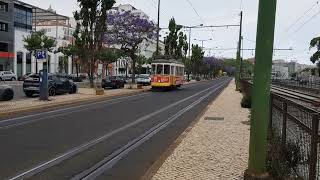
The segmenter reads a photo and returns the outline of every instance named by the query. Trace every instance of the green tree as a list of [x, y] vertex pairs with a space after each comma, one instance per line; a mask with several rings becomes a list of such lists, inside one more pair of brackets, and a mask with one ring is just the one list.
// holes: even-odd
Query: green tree
[[312, 55], [310, 59], [312, 63], [317, 63], [318, 71], [320, 77], [320, 37], [315, 37], [317, 38], [313, 38], [310, 43], [310, 49], [312, 48], [316, 48], [316, 52]]
[[[45, 35], [45, 31], [43, 30], [39, 30], [41, 31], [32, 32], [31, 35], [29, 35], [23, 39], [24, 43], [25, 43], [24, 46], [27, 50], [35, 56], [36, 54], [35, 55], [36, 50], [41, 49], [46, 49], [50, 52], [53, 52], [53, 50], [56, 45], [56, 41], [52, 38], [49, 37]], [[36, 61], [36, 72], [38, 72], [38, 64]]]
[[185, 71], [187, 75], [187, 81], [190, 81], [190, 74], [191, 74], [193, 70], [193, 66], [192, 62], [190, 58], [186, 58], [184, 59]]
[[143, 67], [142, 68], [143, 65], [148, 63], [148, 59], [144, 56], [142, 55], [138, 55], [137, 58], [137, 66], [138, 74], [141, 74]]
[[94, 87], [93, 81], [94, 77], [95, 66], [98, 60], [96, 55], [99, 53], [103, 46], [104, 37], [107, 30], [107, 11], [111, 9], [115, 3], [115, 0], [76, 0], [79, 4], [80, 10], [74, 13], [74, 17], [77, 22], [76, 30], [75, 31], [74, 36], [76, 39], [76, 46], [77, 46], [87, 54], [81, 56], [82, 60], [86, 63], [89, 68], [89, 72], [88, 73], [90, 81], [90, 86]]
[[183, 32], [179, 31], [183, 28], [182, 27], [181, 25], [177, 25], [174, 18], [171, 18], [169, 22], [169, 32], [168, 36], [166, 36], [164, 41], [165, 45], [165, 55], [173, 57], [177, 59], [181, 59], [182, 58], [187, 54], [188, 46], [187, 40], [187, 36], [183, 34]]
[[103, 62], [106, 67], [108, 68], [109, 64], [110, 64], [117, 61], [119, 58], [124, 56], [123, 50], [122, 52], [120, 49], [112, 48], [104, 48], [103, 49], [102, 48], [98, 54], [97, 60], [98, 59], [102, 62]]
[[192, 66], [192, 71], [193, 75], [198, 75], [200, 70], [200, 66], [202, 63], [204, 56], [204, 52], [200, 46], [198, 45], [192, 45], [192, 54], [191, 58]]
[[[62, 70], [63, 68], [64, 72], [67, 72], [68, 71], [67, 66], [68, 68], [68, 58], [70, 57], [78, 54], [78, 50], [76, 46], [74, 45], [69, 44], [68, 46], [64, 47], [65, 46], [59, 47], [57, 52], [61, 52], [63, 55], [60, 62], [60, 58], [59, 61], [59, 69]], [[77, 78], [78, 76], [78, 70], [77, 71]], [[77, 69], [79, 68], [77, 67], [75, 68]], [[77, 63], [75, 63], [76, 65], [77, 66]], [[70, 71], [69, 73], [71, 73]]]

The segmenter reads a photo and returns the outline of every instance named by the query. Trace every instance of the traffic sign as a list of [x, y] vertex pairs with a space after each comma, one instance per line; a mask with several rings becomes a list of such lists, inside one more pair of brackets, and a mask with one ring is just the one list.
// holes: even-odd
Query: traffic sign
[[47, 52], [44, 50], [38, 50], [36, 53], [36, 58], [39, 62], [39, 60], [42, 61], [46, 61], [47, 56]]

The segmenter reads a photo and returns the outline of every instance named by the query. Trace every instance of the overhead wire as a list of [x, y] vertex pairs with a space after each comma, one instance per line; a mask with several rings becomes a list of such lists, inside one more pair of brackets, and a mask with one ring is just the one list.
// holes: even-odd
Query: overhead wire
[[[198, 17], [200, 19], [203, 24], [205, 24], [205, 23], [204, 19], [203, 19], [195, 8], [190, 0], [186, 0], [193, 10]], [[214, 39], [214, 36], [213, 31], [214, 31], [212, 27], [211, 29], [213, 30], [211, 31], [210, 32], [212, 36], [212, 39]]]

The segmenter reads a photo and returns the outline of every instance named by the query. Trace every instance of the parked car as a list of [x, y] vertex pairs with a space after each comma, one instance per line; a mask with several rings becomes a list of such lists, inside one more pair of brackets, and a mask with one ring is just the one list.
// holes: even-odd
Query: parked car
[[136, 83], [139, 84], [147, 85], [151, 85], [151, 79], [150, 75], [146, 74], [140, 74], [142, 75], [138, 75], [136, 79]]
[[18, 80], [19, 81], [23, 81], [29, 77], [32, 73], [28, 73], [24, 75], [19, 77]]
[[124, 79], [118, 76], [107, 76], [106, 78], [102, 79], [102, 88], [112, 88], [117, 89], [115, 88], [120, 88], [124, 87], [125, 81]]
[[[61, 94], [68, 93], [73, 94], [77, 92], [77, 86], [73, 81], [68, 78], [71, 78], [67, 75], [61, 74], [49, 74], [48, 77], [48, 86], [49, 96], [54, 96], [57, 94]], [[36, 94], [39, 94], [39, 88], [40, 84], [39, 79], [39, 75], [37, 74], [32, 74], [24, 81], [23, 86], [23, 90], [25, 94], [27, 97], [31, 97]]]
[[17, 80], [17, 75], [14, 73], [10, 71], [0, 71], [0, 81], [5, 81], [10, 80], [12, 81]]
[[71, 79], [75, 82], [82, 82], [88, 78], [86, 73], [78, 73], [78, 75], [76, 74], [72, 74], [69, 76], [73, 78]]
[[5, 85], [0, 85], [0, 101], [7, 101], [12, 100], [14, 96], [14, 92], [11, 86]]

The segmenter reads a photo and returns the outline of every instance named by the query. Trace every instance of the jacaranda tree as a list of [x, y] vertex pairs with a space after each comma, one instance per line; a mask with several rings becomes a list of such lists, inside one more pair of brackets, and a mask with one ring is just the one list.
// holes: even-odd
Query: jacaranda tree
[[127, 56], [131, 58], [132, 62], [132, 81], [134, 84], [135, 80], [136, 64], [139, 48], [143, 43], [147, 44], [147, 43], [156, 39], [156, 31], [157, 27], [148, 17], [144, 17], [139, 14], [134, 13], [130, 11], [116, 10], [110, 10], [107, 15], [107, 21], [108, 26], [107, 30], [105, 34], [105, 40], [108, 45], [112, 45], [119, 48], [125, 52]]

